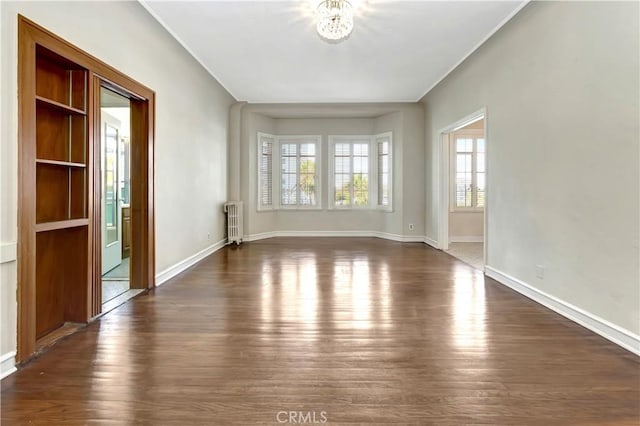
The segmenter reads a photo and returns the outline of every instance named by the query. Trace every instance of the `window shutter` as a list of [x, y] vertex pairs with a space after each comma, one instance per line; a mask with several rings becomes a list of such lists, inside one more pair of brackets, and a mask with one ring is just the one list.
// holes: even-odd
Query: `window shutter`
[[378, 206], [389, 206], [390, 202], [389, 192], [390, 178], [390, 148], [389, 139], [377, 139], [378, 163]]
[[260, 192], [259, 197], [261, 207], [270, 208], [273, 206], [273, 152], [274, 142], [273, 138], [265, 136], [261, 138], [260, 145], [259, 176], [260, 183], [259, 188]]

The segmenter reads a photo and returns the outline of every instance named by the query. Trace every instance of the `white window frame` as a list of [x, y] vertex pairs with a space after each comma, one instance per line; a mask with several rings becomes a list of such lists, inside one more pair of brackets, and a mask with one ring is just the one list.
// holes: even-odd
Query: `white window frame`
[[[274, 176], [275, 175], [274, 170], [276, 168], [278, 157], [276, 157], [277, 138], [275, 135], [259, 132], [257, 134], [257, 156], [257, 193], [256, 191], [257, 199], [257, 211], [269, 211], [274, 210], [274, 205], [276, 200], [274, 192], [275, 187]], [[271, 139], [272, 145], [271, 173], [272, 175], [271, 182], [272, 186], [271, 191], [271, 205], [264, 205], [262, 202], [262, 191], [263, 183], [261, 165], [262, 167], [262, 143], [264, 139]]]
[[[274, 135], [258, 132], [257, 147], [257, 211], [290, 210], [322, 210], [323, 206], [322, 199], [322, 137], [319, 135]], [[315, 164], [316, 168], [315, 173], [315, 181], [316, 205], [283, 205], [281, 201], [281, 170], [282, 166], [281, 145], [288, 143], [313, 143], [316, 145]], [[273, 139], [274, 143], [272, 153], [272, 206], [263, 206], [261, 203], [262, 198], [261, 159], [261, 151], [262, 141], [265, 137]], [[297, 197], [298, 203], [301, 197]]]
[[[374, 160], [376, 164], [375, 171], [375, 175], [376, 179], [375, 183], [376, 187], [375, 200], [376, 208], [385, 211], [393, 211], [393, 187], [394, 183], [393, 174], [394, 167], [393, 166], [393, 137], [392, 132], [385, 132], [373, 136], [373, 140], [375, 156]], [[387, 140], [389, 144], [389, 151], [388, 156], [389, 168], [388, 175], [389, 173], [388, 189], [389, 187], [388, 205], [378, 204], [379, 196], [379, 192], [380, 188], [378, 187], [379, 181], [380, 170], [378, 170], [380, 152], [378, 150], [379, 142], [382, 142]]]
[[[321, 185], [322, 181], [322, 137], [319, 135], [282, 135], [277, 137], [277, 154], [278, 166], [277, 171], [274, 167], [275, 178], [273, 182], [275, 187], [277, 183], [277, 192], [278, 196], [277, 201], [278, 208], [282, 210], [322, 210], [322, 189]], [[282, 144], [292, 144], [290, 143], [305, 144], [312, 143], [316, 145], [315, 163], [316, 169], [315, 178], [316, 205], [281, 205], [281, 163], [282, 159], [281, 152], [281, 148]], [[300, 197], [298, 195], [297, 200], [299, 204]], [[301, 154], [298, 149], [298, 156]]]
[[[346, 210], [377, 210], [393, 212], [393, 154], [394, 148], [392, 132], [386, 132], [375, 135], [328, 135], [329, 147], [328, 151], [329, 173], [328, 209], [337, 211]], [[345, 206], [337, 206], [335, 203], [335, 145], [341, 143], [362, 143], [367, 142], [369, 147], [368, 157], [369, 167], [368, 204], [363, 206], [357, 206], [353, 205]], [[389, 144], [389, 190], [388, 205], [378, 205], [378, 142], [383, 140], [388, 140]], [[350, 172], [353, 173], [353, 167]]]
[[[449, 208], [450, 212], [484, 212], [484, 207], [477, 207], [477, 139], [485, 139], [485, 148], [486, 142], [483, 129], [468, 129], [464, 130], [460, 130], [450, 134], [450, 185], [450, 204]], [[457, 157], [457, 145], [456, 141], [457, 137], [473, 139], [472, 158], [472, 206], [456, 206], [456, 187]], [[485, 177], [486, 175], [486, 154], [485, 156]], [[486, 180], [485, 182], [485, 195], [486, 193]]]

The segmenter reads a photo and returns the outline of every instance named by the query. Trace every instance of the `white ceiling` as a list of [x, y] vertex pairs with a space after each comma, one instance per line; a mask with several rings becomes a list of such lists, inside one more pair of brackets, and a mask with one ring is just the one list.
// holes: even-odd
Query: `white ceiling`
[[313, 19], [313, 0], [283, 1], [168, 1], [140, 0], [144, 7], [238, 100], [260, 103], [359, 102], [412, 102], [418, 100], [519, 10], [527, 1], [392, 1], [368, 0], [352, 1], [356, 8], [355, 29], [348, 39], [338, 44], [326, 43], [316, 34]]

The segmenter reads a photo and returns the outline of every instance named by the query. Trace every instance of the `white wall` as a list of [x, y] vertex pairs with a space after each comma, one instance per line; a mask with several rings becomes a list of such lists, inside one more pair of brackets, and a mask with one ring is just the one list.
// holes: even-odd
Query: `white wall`
[[[12, 174], [12, 170], [9, 166], [13, 163], [14, 150], [3, 142], [6, 136], [4, 120], [0, 120], [0, 378], [14, 370], [14, 359], [16, 344], [15, 334], [10, 331], [15, 330], [16, 318], [16, 306], [8, 301], [15, 300], [16, 295], [15, 276], [16, 272], [15, 259], [15, 253], [16, 247], [15, 232], [11, 232], [5, 225], [5, 221], [9, 221], [11, 216], [1, 207], [15, 202], [15, 195], [10, 191], [9, 178]], [[8, 65], [3, 48], [4, 35], [0, 29], [0, 76], [4, 73]], [[3, 112], [7, 111], [8, 98], [4, 89], [0, 83], [0, 117], [3, 117]], [[0, 6], [0, 25], [3, 21], [3, 10]]]
[[452, 212], [449, 212], [449, 236], [450, 240], [460, 240], [469, 237], [475, 241], [481, 242], [484, 234], [484, 213], [482, 212], [471, 211], [467, 212], [463, 211], [456, 211]]
[[[241, 155], [241, 165], [239, 173], [241, 199], [244, 203], [244, 232], [249, 235], [275, 231], [275, 221], [276, 217], [274, 212], [261, 212], [257, 214], [253, 214], [257, 209], [257, 132], [261, 132], [269, 134], [275, 134], [275, 123], [273, 119], [264, 115], [251, 112], [249, 107], [245, 107], [242, 112], [240, 149]], [[274, 162], [274, 168], [278, 164]]]
[[[402, 229], [402, 234], [425, 236], [425, 230], [423, 220], [425, 216], [425, 206], [423, 178], [428, 170], [423, 161], [425, 149], [424, 142], [424, 110], [420, 104], [415, 105], [411, 104], [401, 111], [401, 123], [399, 134], [402, 144], [397, 147], [396, 155], [402, 157], [402, 162], [394, 176], [402, 190], [395, 193], [396, 200], [403, 206]], [[414, 225], [414, 230], [409, 230], [409, 224]]]
[[[586, 2], [532, 2], [424, 98], [427, 128], [427, 207], [426, 236], [438, 240], [438, 195], [439, 129], [487, 106], [488, 172], [488, 267], [503, 274], [574, 307], [599, 324], [620, 330], [635, 339], [640, 331], [639, 198], [639, 44], [638, 3]], [[544, 280], [536, 277], [536, 265], [545, 266]]]
[[[348, 235], [362, 235], [371, 232], [391, 235], [397, 239], [422, 241], [424, 234], [424, 168], [421, 160], [424, 155], [424, 112], [420, 104], [317, 105], [264, 105], [248, 104], [243, 109], [241, 169], [242, 197], [245, 204], [245, 233], [251, 238], [262, 235], [285, 234], [308, 232]], [[393, 212], [387, 212], [374, 210], [360, 211], [337, 211], [328, 209], [329, 175], [328, 136], [344, 134], [374, 134], [392, 131], [394, 148], [393, 157], [394, 173]], [[311, 211], [257, 211], [257, 169], [256, 136], [257, 132], [285, 135], [305, 134], [322, 136], [322, 209]], [[408, 229], [409, 222], [415, 225], [413, 231]]]
[[[156, 272], [162, 271], [224, 239], [224, 218], [221, 205], [227, 199], [227, 124], [229, 107], [234, 100], [137, 2], [75, 2], [71, 5], [54, 2], [1, 2], [1, 89], [2, 93], [0, 179], [2, 216], [0, 228], [3, 242], [16, 242], [17, 135], [17, 14], [20, 13], [156, 91]], [[16, 262], [1, 264], [1, 322], [0, 356], [16, 349]]]

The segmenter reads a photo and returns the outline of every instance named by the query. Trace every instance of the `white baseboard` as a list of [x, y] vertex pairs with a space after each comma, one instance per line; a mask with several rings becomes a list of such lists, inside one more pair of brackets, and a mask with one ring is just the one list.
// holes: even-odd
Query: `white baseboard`
[[424, 236], [409, 236], [405, 235], [393, 234], [373, 231], [373, 236], [379, 238], [395, 241], [401, 242], [405, 242], [412, 243], [410, 242], [420, 243], [424, 242]]
[[161, 285], [170, 279], [197, 263], [203, 259], [226, 245], [226, 239], [220, 241], [189, 257], [164, 270], [156, 275], [156, 287]]
[[424, 242], [424, 236], [407, 236], [376, 231], [274, 231], [249, 235], [245, 236], [244, 241], [255, 241], [268, 238], [279, 237], [305, 237], [309, 238], [314, 237], [373, 237], [396, 241], [403, 242]]
[[625, 349], [635, 354], [640, 356], [640, 336], [637, 335], [595, 315], [544, 292], [534, 287], [489, 266], [485, 266], [485, 271], [486, 275], [511, 288], [521, 294], [537, 302], [584, 327], [598, 334]]
[[243, 241], [249, 242], [251, 241], [255, 241], [264, 239], [276, 237], [277, 236], [275, 232], [264, 232], [262, 233], [254, 234], [250, 235], [246, 235], [243, 237]]
[[450, 236], [448, 240], [452, 243], [461, 243], [468, 242], [473, 243], [484, 242], [484, 237], [482, 236]]
[[17, 259], [17, 242], [2, 242], [0, 245], [0, 264], [12, 262]]
[[16, 351], [11, 352], [7, 353], [0, 356], [0, 380], [18, 370], [15, 365], [15, 361]]
[[423, 242], [428, 245], [432, 246], [433, 248], [440, 249], [440, 247], [439, 243], [435, 240], [431, 238], [427, 237], [425, 237]]
[[309, 238], [318, 237], [375, 237], [374, 233], [371, 231], [274, 231], [258, 234], [251, 235], [251, 240], [278, 237], [305, 237]]

